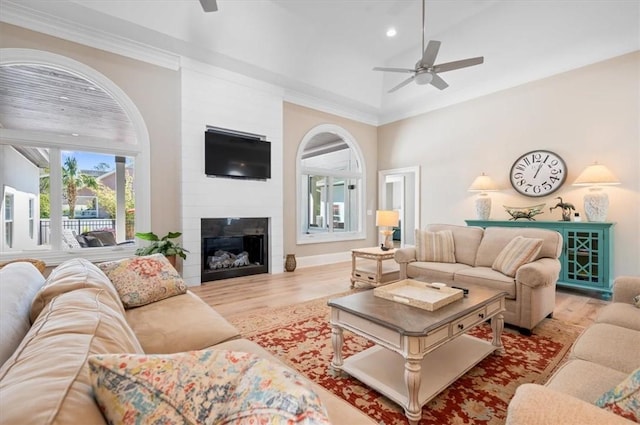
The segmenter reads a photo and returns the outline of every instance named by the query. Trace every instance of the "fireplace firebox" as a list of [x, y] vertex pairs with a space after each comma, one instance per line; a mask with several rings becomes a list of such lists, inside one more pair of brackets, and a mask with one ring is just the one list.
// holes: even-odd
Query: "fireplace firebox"
[[201, 283], [234, 277], [251, 275], [269, 272], [268, 233], [268, 218], [202, 218], [201, 223], [201, 250], [202, 254], [201, 269]]

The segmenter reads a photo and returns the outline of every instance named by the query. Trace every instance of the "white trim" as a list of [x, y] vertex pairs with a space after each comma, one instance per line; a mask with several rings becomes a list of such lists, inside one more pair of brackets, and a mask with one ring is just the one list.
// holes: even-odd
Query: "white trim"
[[2, 8], [1, 21], [42, 33], [131, 58], [172, 70], [178, 70], [180, 66], [180, 57], [170, 52], [123, 37], [118, 36], [73, 22], [67, 21], [30, 8], [12, 1], [2, 0]]
[[[70, 58], [49, 52], [31, 49], [3, 48], [0, 51], [0, 66], [19, 64], [36, 64], [64, 70], [94, 83], [110, 95], [123, 110], [132, 123], [136, 137], [136, 144], [122, 146], [117, 149], [108, 149], [109, 153], [117, 153], [124, 156], [135, 155], [135, 176], [134, 188], [136, 195], [136, 229], [150, 229], [150, 145], [149, 136], [143, 116], [133, 102], [115, 83], [95, 69]], [[35, 146], [55, 146], [54, 153], [50, 160], [60, 164], [60, 158], [55, 155], [59, 148], [70, 147], [87, 151], [106, 152], [100, 146], [106, 145], [100, 139], [90, 138], [80, 138], [73, 140], [69, 137], [53, 137], [35, 132], [22, 132], [6, 129], [0, 129], [3, 144], [12, 140]], [[39, 255], [45, 259], [55, 262], [60, 260], [62, 251], [58, 251], [60, 245], [62, 205], [57, 205], [58, 201], [54, 196], [51, 200], [51, 225], [52, 237], [50, 241], [55, 250], [49, 251], [38, 251]], [[105, 250], [94, 249], [79, 251], [74, 255], [97, 260], [103, 259]], [[59, 170], [53, 168], [51, 172], [52, 189], [60, 177], [55, 175]], [[110, 248], [109, 251], [114, 250], [121, 253], [126, 250]], [[0, 256], [5, 257], [4, 252]]]
[[[322, 124], [312, 128], [303, 136], [302, 140], [298, 146], [296, 157], [296, 240], [297, 244], [308, 244], [341, 241], [364, 239], [366, 238], [366, 217], [365, 213], [366, 185], [366, 161], [361, 149], [354, 136], [345, 129], [337, 125], [331, 124]], [[355, 151], [359, 161], [360, 174], [358, 177], [361, 183], [361, 187], [358, 193], [360, 194], [357, 204], [358, 208], [359, 226], [357, 231], [353, 232], [340, 232], [305, 234], [302, 233], [302, 214], [301, 199], [306, 197], [306, 193], [302, 195], [301, 178], [304, 169], [302, 166], [302, 156], [306, 145], [312, 138], [321, 133], [330, 133], [335, 134], [341, 138]], [[320, 175], [325, 175], [326, 170], [318, 173]]]
[[[332, 101], [297, 91], [285, 89], [284, 94], [284, 101], [313, 109], [330, 114], [349, 119], [366, 124], [376, 126], [380, 125], [380, 120], [376, 111], [366, 112], [356, 107], [349, 107], [342, 104], [337, 101]], [[376, 108], [371, 107], [372, 110]]]
[[351, 261], [351, 251], [344, 252], [336, 252], [328, 254], [324, 254], [311, 256], [301, 257], [297, 257], [296, 261], [297, 265], [297, 268], [301, 268], [317, 266], [338, 263], [342, 262]]

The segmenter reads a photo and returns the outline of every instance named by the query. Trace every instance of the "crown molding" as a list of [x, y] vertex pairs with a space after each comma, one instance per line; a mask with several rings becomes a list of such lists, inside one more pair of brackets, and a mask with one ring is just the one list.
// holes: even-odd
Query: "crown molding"
[[3, 0], [0, 21], [52, 36], [138, 60], [175, 71], [180, 68], [180, 59], [179, 55], [122, 37], [73, 23], [9, 0]]
[[379, 126], [379, 118], [377, 112], [364, 112], [361, 108], [344, 106], [344, 103], [332, 101], [295, 90], [285, 89], [284, 94], [284, 101], [292, 103], [344, 118], [349, 119], [373, 126]]

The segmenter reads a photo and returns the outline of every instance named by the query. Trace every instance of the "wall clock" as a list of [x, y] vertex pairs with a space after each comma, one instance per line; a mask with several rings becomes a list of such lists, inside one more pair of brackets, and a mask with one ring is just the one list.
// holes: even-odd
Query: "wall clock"
[[533, 197], [539, 197], [546, 196], [554, 192], [560, 188], [566, 179], [567, 168], [565, 163], [560, 156], [552, 152], [544, 150], [534, 150], [520, 156], [513, 164], [510, 171], [510, 182], [516, 191], [526, 196]]

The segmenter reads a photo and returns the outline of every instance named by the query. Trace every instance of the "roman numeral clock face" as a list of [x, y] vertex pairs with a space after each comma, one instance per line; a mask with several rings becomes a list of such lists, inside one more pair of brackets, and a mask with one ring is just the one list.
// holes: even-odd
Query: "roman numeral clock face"
[[548, 195], [554, 192], [560, 188], [566, 179], [566, 166], [563, 160], [553, 152], [541, 150], [536, 150], [523, 155], [516, 160], [511, 168], [510, 175], [510, 182], [516, 191], [526, 196], [533, 197], [540, 197]]

